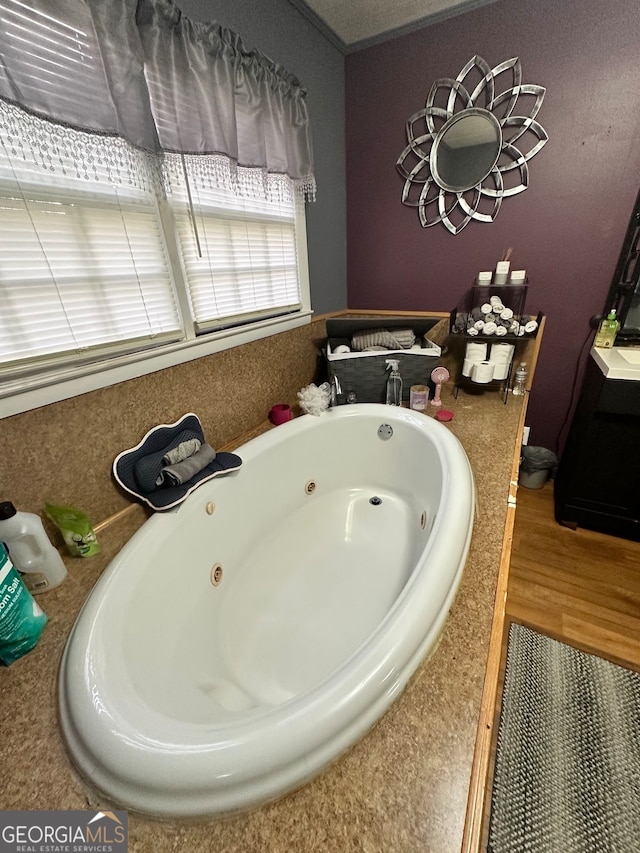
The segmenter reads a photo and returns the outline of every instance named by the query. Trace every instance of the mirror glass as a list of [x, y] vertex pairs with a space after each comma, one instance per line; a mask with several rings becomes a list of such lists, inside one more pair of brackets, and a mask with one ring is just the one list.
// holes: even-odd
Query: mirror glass
[[438, 134], [431, 151], [431, 170], [434, 178], [441, 188], [454, 192], [462, 192], [477, 186], [489, 175], [496, 163], [502, 147], [502, 136], [500, 124], [494, 116], [486, 110], [476, 108], [465, 110], [453, 116], [442, 128]]

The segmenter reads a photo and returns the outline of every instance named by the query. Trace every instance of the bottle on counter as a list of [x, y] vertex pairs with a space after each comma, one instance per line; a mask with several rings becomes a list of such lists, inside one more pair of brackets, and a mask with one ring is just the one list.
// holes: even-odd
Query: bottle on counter
[[619, 323], [616, 318], [616, 310], [611, 310], [607, 316], [601, 321], [594, 340], [594, 346], [600, 348], [612, 348], [614, 344], [616, 335], [619, 328]]
[[398, 360], [386, 359], [387, 368], [390, 372], [387, 382], [386, 391], [386, 404], [390, 405], [401, 406], [402, 402], [402, 379], [399, 370], [399, 364]]
[[26, 588], [34, 595], [57, 587], [67, 576], [67, 569], [59, 553], [50, 541], [39, 516], [33, 513], [18, 512], [11, 501], [0, 502], [0, 541], [6, 544], [12, 563], [19, 573]]
[[527, 375], [526, 364], [525, 362], [521, 362], [515, 374], [515, 378], [512, 393], [515, 395], [524, 395], [526, 391]]

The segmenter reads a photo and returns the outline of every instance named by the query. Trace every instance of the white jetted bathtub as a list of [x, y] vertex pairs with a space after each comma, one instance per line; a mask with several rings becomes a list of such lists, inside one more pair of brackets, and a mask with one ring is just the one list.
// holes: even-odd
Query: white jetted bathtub
[[434, 648], [458, 586], [467, 556], [474, 511], [473, 473], [461, 445], [445, 426], [422, 414], [379, 404], [335, 407], [319, 417], [304, 416], [273, 429], [237, 449], [244, 463], [240, 470], [205, 483], [175, 509], [152, 517], [113, 560], [86, 601], [69, 638], [61, 666], [59, 693], [62, 729], [70, 754], [83, 776], [110, 801], [129, 809], [159, 816], [217, 816], [260, 805], [304, 783], [365, 734], [397, 697], [422, 660]]

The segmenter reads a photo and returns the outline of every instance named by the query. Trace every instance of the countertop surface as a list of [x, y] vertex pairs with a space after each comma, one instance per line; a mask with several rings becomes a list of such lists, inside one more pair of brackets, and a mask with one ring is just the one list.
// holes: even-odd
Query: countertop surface
[[609, 348], [593, 347], [589, 353], [607, 379], [624, 379], [634, 381], [640, 381], [640, 347], [615, 347]]
[[[246, 814], [211, 823], [161, 822], [129, 813], [129, 851], [210, 851], [254, 853], [352, 853], [449, 853], [460, 849], [491, 626], [512, 467], [523, 398], [509, 398], [506, 406], [498, 393], [469, 394], [462, 390], [455, 400], [448, 384], [443, 391], [443, 402], [455, 415], [447, 427], [461, 440], [473, 468], [477, 493], [477, 514], [469, 557], [461, 585], [435, 653], [419, 667], [403, 694], [367, 735], [312, 782], [276, 802]], [[69, 576], [60, 587], [37, 598], [50, 619], [36, 648], [13, 665], [0, 670], [0, 724], [3, 779], [0, 794], [0, 809], [81, 809], [97, 806], [69, 764], [58, 727], [56, 690], [59, 663], [69, 631], [85, 599], [102, 570], [147, 516], [138, 506], [100, 532], [101, 553], [91, 559], [68, 559]]]

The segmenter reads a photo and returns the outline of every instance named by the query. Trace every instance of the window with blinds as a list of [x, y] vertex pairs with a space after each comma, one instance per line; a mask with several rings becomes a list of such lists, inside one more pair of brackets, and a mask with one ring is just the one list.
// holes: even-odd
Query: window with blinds
[[[79, 131], [38, 117], [0, 100], [0, 397], [20, 388], [15, 382], [55, 381], [55, 373], [133, 353], [157, 353], [166, 345], [188, 348], [221, 330], [308, 310], [308, 281], [301, 289], [299, 269], [300, 245], [304, 255], [304, 209], [287, 177], [251, 176], [238, 192], [239, 181], [212, 180], [211, 166], [193, 165], [198, 158], [167, 154], [165, 162], [113, 137]], [[79, 124], [88, 103], [94, 104], [105, 73], [97, 57], [90, 15], [79, 15], [73, 27], [56, 20], [54, 3], [49, 14], [35, 10], [21, 0], [0, 0], [2, 43], [22, 84], [42, 94], [42, 114], [55, 114], [58, 105], [76, 104]], [[78, 67], [82, 67], [82, 86], [73, 85]], [[245, 191], [257, 180], [258, 192]]]
[[247, 187], [242, 195], [207, 181], [206, 176], [189, 167], [188, 158], [169, 158], [166, 169], [170, 192], [170, 205], [174, 215], [195, 327], [200, 332], [295, 311], [301, 307], [296, 236], [296, 203], [290, 183], [274, 180], [262, 189], [262, 195], [252, 194]]
[[[95, 358], [106, 352], [149, 346], [183, 337], [184, 333], [154, 192], [128, 185], [114, 186], [103, 179], [104, 163], [88, 170], [76, 162], [58, 163], [54, 174], [37, 160], [31, 146], [23, 145], [18, 140], [28, 138], [28, 126], [20, 137], [0, 123], [0, 370], [4, 373], [36, 369], [65, 360]], [[78, 134], [79, 145], [86, 134]], [[146, 166], [140, 161], [141, 174]], [[110, 147], [118, 143], [109, 139]]]
[[[265, 197], [214, 186], [199, 172], [187, 175], [180, 165], [166, 166], [164, 178], [169, 188], [168, 203], [151, 158], [128, 147], [121, 157], [136, 174], [136, 182], [113, 183], [108, 169], [118, 142], [76, 132], [80, 159], [66, 162], [51, 127], [51, 149], [56, 151], [55, 169], [49, 167], [41, 149], [24, 141], [30, 138], [30, 126], [40, 121], [0, 103], [0, 110], [12, 109], [11, 124], [0, 121], [0, 377], [55, 368], [62, 363], [95, 361], [110, 354], [148, 348], [298, 311], [302, 308], [297, 235], [301, 206], [287, 180], [273, 182]], [[173, 266], [167, 244], [176, 246], [179, 263]]]

